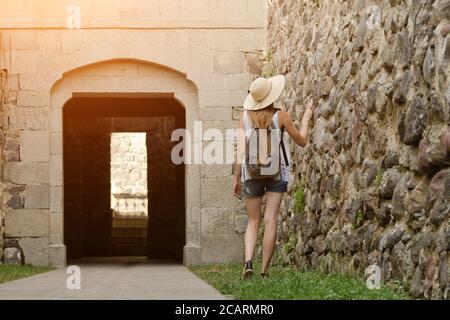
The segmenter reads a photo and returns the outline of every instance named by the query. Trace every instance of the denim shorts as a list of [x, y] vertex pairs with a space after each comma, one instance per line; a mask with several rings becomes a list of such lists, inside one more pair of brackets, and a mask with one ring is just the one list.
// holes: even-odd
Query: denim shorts
[[280, 180], [276, 180], [273, 178], [267, 178], [265, 179], [251, 179], [244, 182], [243, 189], [243, 195], [246, 197], [260, 197], [264, 196], [266, 192], [283, 193], [287, 191], [287, 187], [288, 183], [284, 181]]

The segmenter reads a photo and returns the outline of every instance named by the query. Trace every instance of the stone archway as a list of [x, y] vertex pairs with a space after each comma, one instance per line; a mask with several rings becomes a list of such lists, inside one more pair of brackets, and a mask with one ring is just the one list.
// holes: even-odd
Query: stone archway
[[[118, 98], [138, 98], [142, 99], [171, 98], [179, 102], [185, 108], [186, 124], [187, 129], [192, 128], [194, 120], [198, 119], [198, 103], [196, 86], [190, 81], [186, 79], [186, 75], [165, 67], [146, 62], [129, 59], [118, 59], [107, 61], [103, 61], [73, 70], [64, 74], [64, 76], [54, 84], [51, 91], [50, 154], [50, 184], [51, 194], [50, 201], [51, 215], [50, 228], [51, 254], [50, 261], [55, 265], [64, 264], [66, 259], [66, 249], [64, 239], [64, 215], [63, 132], [63, 107], [73, 98], [89, 97]], [[200, 233], [194, 230], [200, 230], [200, 222], [198, 218], [200, 203], [199, 191], [200, 187], [199, 167], [187, 165], [185, 169], [185, 186], [186, 242], [183, 260], [186, 265], [200, 260]]]

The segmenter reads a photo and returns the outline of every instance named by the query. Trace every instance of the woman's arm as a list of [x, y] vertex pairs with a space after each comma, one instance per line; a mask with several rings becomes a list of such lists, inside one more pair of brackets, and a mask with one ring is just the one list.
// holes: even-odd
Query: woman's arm
[[306, 146], [308, 139], [309, 126], [309, 122], [313, 114], [313, 103], [311, 99], [307, 106], [301, 122], [301, 126], [300, 130], [297, 130], [289, 114], [284, 110], [280, 112], [280, 123], [286, 130], [291, 137], [295, 142], [298, 145], [302, 147]]

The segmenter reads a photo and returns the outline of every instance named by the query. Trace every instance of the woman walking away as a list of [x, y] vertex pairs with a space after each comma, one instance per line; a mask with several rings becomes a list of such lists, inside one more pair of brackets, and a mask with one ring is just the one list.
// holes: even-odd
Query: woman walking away
[[270, 263], [276, 243], [278, 215], [283, 195], [287, 190], [290, 159], [283, 136], [285, 130], [297, 145], [304, 147], [308, 139], [308, 124], [313, 114], [313, 106], [311, 101], [307, 106], [301, 124], [300, 131], [295, 127], [289, 114], [274, 104], [284, 90], [285, 78], [282, 74], [269, 79], [261, 78], [256, 79], [251, 85], [249, 94], [244, 103], [244, 110], [240, 122], [240, 132], [237, 164], [234, 171], [233, 193], [240, 198], [241, 194], [241, 182], [243, 186], [243, 195], [246, 199], [246, 206], [248, 217], [248, 222], [245, 237], [245, 262], [243, 277], [248, 278], [253, 275], [253, 267], [252, 263], [258, 235], [263, 196], [266, 196], [264, 219], [264, 229], [261, 277], [267, 277]]

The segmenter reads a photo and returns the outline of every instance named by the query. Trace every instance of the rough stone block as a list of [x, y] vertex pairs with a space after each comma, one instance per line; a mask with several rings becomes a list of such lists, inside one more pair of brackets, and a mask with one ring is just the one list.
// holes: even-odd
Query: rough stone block
[[[62, 239], [62, 236], [64, 232], [64, 216], [62, 212], [54, 212], [50, 213], [50, 234], [56, 236], [54, 240], [58, 240], [56, 239], [60, 238]], [[62, 243], [62, 241], [52, 241], [52, 239], [50, 239], [51, 241], [49, 242], [54, 243]]]
[[188, 266], [197, 265], [202, 263], [201, 250], [202, 249], [198, 246], [199, 247], [193, 246], [185, 246], [183, 252], [184, 257], [183, 260], [185, 265]]
[[62, 132], [62, 121], [63, 123], [62, 109], [60, 108], [52, 108], [50, 112], [50, 128], [52, 132]]
[[221, 235], [226, 234], [232, 234], [235, 232], [234, 227], [234, 214], [232, 208], [202, 208], [201, 211], [201, 230], [203, 235], [210, 235], [217, 234]]
[[35, 91], [45, 91], [50, 90], [59, 78], [60, 77], [54, 76], [46, 76], [34, 74], [21, 74], [20, 79], [20, 90]]
[[234, 234], [232, 235], [214, 235], [202, 236], [202, 263], [219, 263], [238, 262], [242, 262], [244, 258], [244, 251], [243, 236], [238, 234]]
[[49, 163], [43, 163], [21, 162], [14, 162], [12, 163], [7, 163], [5, 167], [5, 179], [13, 183], [20, 184], [48, 184], [50, 180]]
[[245, 56], [248, 70], [251, 74], [260, 75], [262, 70], [263, 61], [262, 60], [262, 56], [257, 52], [248, 52], [244, 54], [246, 55]]
[[36, 73], [37, 69], [37, 51], [33, 50], [13, 50], [11, 54], [11, 73]]
[[232, 107], [237, 106], [241, 106], [248, 94], [248, 92], [244, 90], [223, 90], [221, 91], [199, 91], [199, 105], [202, 107], [210, 106], [212, 107], [227, 106]]
[[232, 174], [232, 165], [222, 164], [224, 165], [214, 165], [216, 164], [209, 165], [203, 164], [205, 165], [201, 165], [201, 177], [204, 178], [219, 178], [230, 177]]
[[198, 87], [204, 90], [210, 91], [219, 90], [248, 90], [249, 87], [254, 77], [246, 73], [236, 74], [221, 74], [213, 73], [209, 74], [201, 73], [199, 74], [194, 74], [192, 77], [192, 81], [196, 83]]
[[26, 187], [25, 194], [25, 209], [49, 209], [50, 203], [50, 190], [49, 186], [33, 186], [31, 185]]
[[20, 148], [21, 160], [25, 162], [48, 162], [50, 158], [50, 133], [47, 131], [30, 131], [20, 131]]
[[187, 215], [186, 219], [186, 242], [191, 246], [200, 246], [200, 232], [201, 228], [200, 227], [201, 209], [197, 207], [193, 207], [195, 208], [188, 208], [186, 214]]
[[17, 209], [23, 209], [24, 207], [24, 196], [21, 194], [14, 194], [16, 195], [11, 195], [11, 197], [6, 203], [6, 204], [8, 208]]
[[[8, 199], [6, 202], [7, 207], [13, 209], [23, 209], [24, 207], [24, 196], [25, 186], [7, 185], [3, 187], [4, 196], [5, 200]], [[0, 225], [1, 227], [1, 222]]]
[[64, 242], [63, 237], [64, 239], [63, 234], [50, 234], [49, 240], [50, 244], [60, 244]]
[[201, 181], [201, 201], [202, 207], [219, 207], [224, 208], [233, 207], [236, 201], [233, 196], [231, 190], [233, 176], [228, 178], [203, 178]]
[[8, 112], [9, 116], [10, 125], [11, 129], [16, 130], [46, 130], [50, 128], [49, 121], [49, 117], [50, 109], [47, 107], [39, 108], [41, 107], [15, 107], [13, 108], [9, 108]]
[[7, 76], [6, 89], [9, 91], [18, 91], [19, 89], [19, 75], [17, 74], [8, 74]]
[[239, 74], [244, 72], [245, 66], [245, 57], [243, 52], [223, 52], [219, 51], [214, 53], [214, 66], [213, 73], [234, 74]]
[[402, 176], [401, 172], [397, 169], [396, 168], [392, 168], [385, 171], [382, 176], [380, 184], [380, 195], [384, 198], [391, 198], [393, 195], [394, 190], [400, 180]]
[[230, 107], [203, 107], [205, 108], [201, 108], [200, 114], [201, 120], [205, 121], [210, 120], [210, 121], [217, 120], [221, 120], [228, 121], [233, 120], [232, 117], [232, 108]]
[[36, 36], [36, 31], [34, 30], [15, 30], [13, 35], [11, 37], [11, 49], [14, 50], [31, 50], [36, 48], [37, 47]]
[[118, 19], [118, 13], [119, 15], [118, 6], [118, 2], [116, 1], [112, 3], [110, 1], [106, 0], [100, 0], [94, 2], [94, 18], [97, 20], [111, 20]]
[[20, 107], [48, 107], [51, 105], [50, 98], [50, 92], [48, 91], [37, 91], [33, 90], [35, 91], [19, 91], [18, 95], [17, 104]]
[[63, 148], [62, 144], [63, 136], [62, 132], [51, 132], [50, 135], [50, 155], [62, 155], [63, 153]]
[[195, 17], [195, 19], [208, 20], [210, 17], [210, 6], [208, 3], [209, 0], [200, 0], [193, 2], [191, 1], [181, 0], [177, 2], [171, 1], [160, 2], [160, 13], [163, 18], [173, 20], [181, 20], [187, 16]]
[[58, 155], [52, 155], [50, 159], [50, 185], [53, 186], [61, 186], [63, 182], [63, 163], [62, 156]]
[[35, 266], [48, 266], [50, 263], [50, 257], [49, 242], [48, 237], [41, 237], [37, 238], [25, 238], [19, 239], [19, 244], [23, 251], [25, 260], [25, 264], [29, 264]]
[[256, 50], [264, 50], [266, 46], [266, 40], [265, 36], [263, 32], [257, 32], [255, 33], [253, 29], [245, 30], [240, 30], [240, 32], [231, 29], [229, 30], [217, 30], [214, 34], [213, 48], [217, 50], [226, 51], [238, 51], [240, 50], [248, 52]]
[[52, 55], [54, 54], [58, 54], [61, 50], [62, 47], [61, 42], [61, 37], [62, 35], [61, 30], [56, 29], [54, 30], [46, 30], [46, 32], [38, 32], [37, 35], [37, 42], [39, 47], [42, 51]]
[[236, 233], [240, 234], [244, 234], [246, 230], [248, 222], [248, 218], [247, 215], [237, 215], [235, 219], [235, 229]]
[[[85, 46], [86, 40], [86, 32], [83, 30], [71, 30], [68, 32], [63, 34], [62, 37], [62, 52], [65, 53], [69, 53]], [[106, 6], [105, 8], [112, 7], [110, 6]], [[95, 3], [98, 1], [94, 2]]]
[[63, 212], [63, 190], [62, 186], [52, 186], [54, 187], [50, 187], [50, 211], [53, 212]]
[[19, 209], [7, 213], [5, 219], [5, 235], [8, 237], [35, 237], [48, 236], [50, 228], [49, 227], [50, 219], [48, 210]]
[[3, 260], [6, 265], [22, 265], [23, 263], [23, 256], [22, 252], [19, 248], [15, 247], [7, 247], [9, 248], [5, 248], [3, 255]]
[[[215, 134], [211, 137], [206, 137], [205, 141], [221, 141], [230, 140], [228, 141], [236, 140], [237, 142], [237, 138], [235, 138], [235, 134], [237, 134], [237, 130], [239, 127], [239, 122], [235, 121], [204, 121], [202, 126], [204, 139], [206, 131], [212, 129], [216, 129], [220, 131], [221, 135], [217, 134], [217, 137]], [[231, 136], [227, 137], [227, 131], [230, 131]]]
[[[420, 141], [427, 122], [427, 114], [426, 105], [422, 98], [415, 98], [411, 104], [405, 116], [403, 125], [399, 125], [399, 130], [400, 138], [405, 144], [410, 145], [417, 145]], [[402, 127], [405, 130], [401, 130]]]
[[66, 246], [61, 244], [51, 244], [49, 250], [49, 264], [57, 268], [65, 268], [66, 266]]

